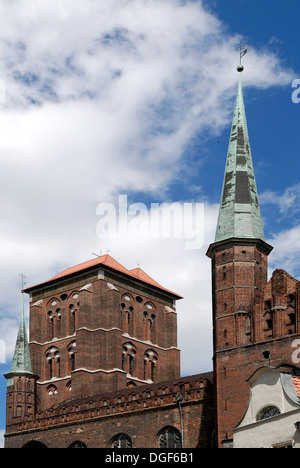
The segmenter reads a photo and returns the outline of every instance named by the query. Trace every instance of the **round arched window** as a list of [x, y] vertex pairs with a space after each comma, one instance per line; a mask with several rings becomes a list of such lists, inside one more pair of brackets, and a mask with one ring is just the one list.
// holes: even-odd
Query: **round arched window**
[[261, 421], [278, 415], [281, 414], [279, 409], [275, 406], [266, 406], [268, 407], [264, 407], [257, 415], [256, 419], [257, 421]]

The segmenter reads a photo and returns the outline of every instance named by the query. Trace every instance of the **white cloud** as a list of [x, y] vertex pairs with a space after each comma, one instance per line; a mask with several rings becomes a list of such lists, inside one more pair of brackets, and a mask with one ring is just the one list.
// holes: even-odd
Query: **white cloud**
[[283, 218], [291, 217], [300, 211], [300, 184], [296, 184], [295, 186], [289, 187], [282, 193], [278, 192], [268, 191], [264, 192], [260, 197], [261, 203], [266, 204], [271, 204], [275, 205], [279, 207], [279, 211]]
[[290, 274], [298, 279], [300, 278], [300, 271], [299, 267], [300, 263], [300, 225], [284, 230], [271, 238], [267, 242], [275, 248], [270, 255], [270, 264], [273, 269], [280, 268], [284, 269]]

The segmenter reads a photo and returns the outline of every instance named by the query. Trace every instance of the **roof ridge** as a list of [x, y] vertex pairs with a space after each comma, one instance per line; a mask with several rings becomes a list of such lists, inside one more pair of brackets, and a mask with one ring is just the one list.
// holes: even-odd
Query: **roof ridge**
[[167, 289], [162, 286], [141, 269], [137, 268], [129, 270], [116, 260], [108, 254], [106, 254], [96, 258], [76, 265], [72, 267], [66, 269], [49, 279], [49, 280], [35, 286], [25, 289], [24, 292], [29, 293], [33, 290], [32, 289], [74, 274], [78, 273], [86, 269], [102, 265], [124, 274], [132, 278], [137, 279], [142, 282], [150, 285], [175, 296], [179, 299], [183, 297]]

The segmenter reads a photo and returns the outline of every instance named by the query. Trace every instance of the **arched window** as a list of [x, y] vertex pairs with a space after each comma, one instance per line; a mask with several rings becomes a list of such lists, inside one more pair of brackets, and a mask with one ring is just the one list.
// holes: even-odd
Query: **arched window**
[[59, 350], [55, 347], [51, 347], [46, 353], [47, 367], [47, 372], [46, 379], [51, 379], [55, 377], [60, 379], [60, 354]]
[[69, 359], [68, 360], [68, 374], [69, 374], [76, 369], [76, 340], [69, 345], [67, 350]]
[[127, 388], [133, 388], [137, 386], [137, 384], [135, 382], [131, 381], [127, 383]]
[[122, 448], [120, 449], [132, 448], [132, 440], [129, 435], [123, 434], [118, 434], [112, 439], [111, 444], [111, 448]]
[[131, 306], [129, 306], [122, 302], [121, 307], [121, 325], [123, 332], [130, 335], [130, 336], [134, 336], [135, 334], [135, 325], [134, 308]]
[[182, 446], [182, 441], [180, 432], [176, 429], [173, 427], [169, 426], [167, 427], [166, 427], [160, 432], [158, 436], [159, 440], [158, 444], [158, 448], [181, 448]]
[[153, 383], [156, 379], [156, 372], [158, 357], [154, 350], [150, 350], [152, 349], [145, 351], [144, 358], [144, 380], [151, 380]]
[[278, 407], [274, 406], [269, 406], [265, 407], [257, 414], [256, 421], [261, 421], [278, 415], [281, 414], [281, 413]]
[[156, 318], [155, 314], [151, 314], [150, 318], [149, 316], [150, 328], [150, 341], [155, 344], [156, 342]]
[[72, 391], [72, 382], [70, 381], [66, 384], [66, 388], [69, 392]]
[[54, 298], [49, 301], [48, 306], [49, 308], [47, 313], [48, 317], [47, 335], [46, 339], [50, 340], [61, 337], [61, 309], [59, 308], [60, 302], [58, 299]]
[[70, 304], [69, 306], [70, 322], [70, 334], [74, 335], [76, 328], [76, 315], [77, 309], [74, 304]]
[[44, 448], [48, 448], [43, 443], [36, 441], [31, 441], [27, 443], [21, 448], [28, 448], [35, 449]]
[[68, 448], [87, 448], [87, 447], [83, 442], [79, 441], [76, 441], [72, 443]]
[[143, 331], [144, 339], [145, 341], [149, 341], [153, 343], [155, 343], [156, 339], [156, 318], [155, 314], [148, 311], [144, 311], [143, 316]]
[[54, 337], [54, 315], [52, 311], [48, 311], [49, 325], [49, 330], [48, 339], [52, 340]]
[[133, 375], [135, 369], [136, 361], [136, 350], [132, 344], [130, 343], [125, 343], [122, 348], [122, 370], [126, 371], [127, 374]]
[[49, 396], [55, 395], [58, 394], [57, 387], [53, 385], [49, 385], [51, 386], [48, 386], [46, 390]]

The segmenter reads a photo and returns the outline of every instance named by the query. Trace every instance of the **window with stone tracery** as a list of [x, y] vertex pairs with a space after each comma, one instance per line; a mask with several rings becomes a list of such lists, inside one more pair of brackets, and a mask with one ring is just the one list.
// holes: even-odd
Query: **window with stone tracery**
[[73, 370], [74, 371], [76, 368], [76, 341], [73, 341], [68, 347], [67, 352], [68, 350], [68, 367], [67, 372], [69, 376]]
[[281, 414], [281, 413], [278, 407], [274, 406], [269, 406], [264, 408], [257, 414], [256, 421], [260, 421], [276, 416]]
[[182, 446], [182, 440], [180, 432], [176, 429], [173, 427], [169, 426], [165, 428], [159, 433], [159, 439], [158, 448], [181, 448]]
[[[129, 335], [131, 336], [135, 336], [135, 319], [134, 310], [133, 306], [129, 306], [122, 302], [121, 307], [121, 326], [124, 333]], [[128, 296], [124, 296], [128, 298], [130, 297]]]
[[113, 449], [119, 448], [121, 449], [132, 448], [132, 440], [129, 435], [125, 434], [119, 434], [113, 438], [111, 442], [111, 448], [115, 448]]
[[60, 361], [60, 353], [57, 347], [51, 347], [46, 353], [46, 359], [47, 363], [46, 370], [46, 379], [52, 380], [50, 379], [54, 378], [60, 378], [61, 374]]
[[76, 449], [81, 448], [87, 448], [87, 446], [83, 443], [80, 441], [75, 441], [77, 442], [73, 442], [68, 448]]
[[[53, 310], [49, 310], [48, 313], [48, 339], [51, 340], [61, 337], [61, 310], [60, 308], [56, 308]], [[53, 304], [58, 302], [54, 301], [53, 300]]]
[[144, 380], [151, 380], [153, 383], [156, 379], [156, 372], [158, 357], [155, 351], [154, 351], [150, 349], [145, 352], [144, 357]]
[[133, 375], [136, 363], [136, 350], [132, 343], [125, 343], [122, 348], [122, 370], [126, 371], [127, 374]]

